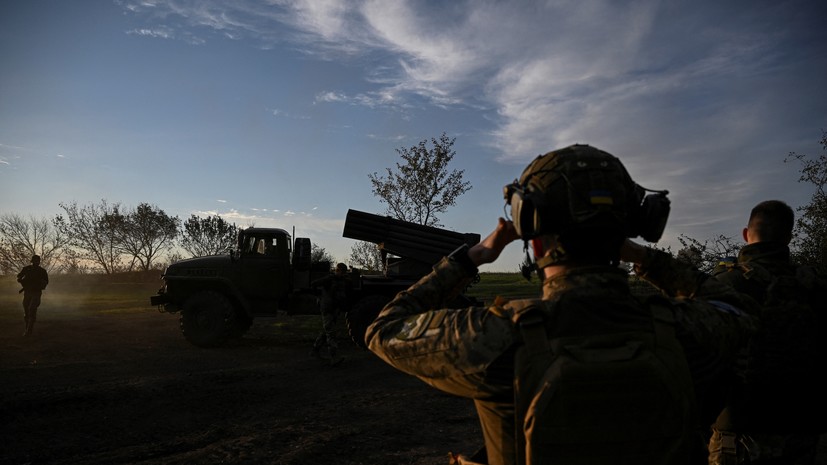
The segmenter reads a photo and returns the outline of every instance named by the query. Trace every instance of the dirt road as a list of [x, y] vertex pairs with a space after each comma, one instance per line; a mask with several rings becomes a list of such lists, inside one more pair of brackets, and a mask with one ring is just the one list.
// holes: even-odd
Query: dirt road
[[177, 317], [148, 310], [144, 313], [85, 316], [41, 314], [33, 337], [21, 338], [22, 324], [7, 324], [14, 319], [4, 318], [0, 336], [0, 464], [148, 464], [446, 464], [448, 451], [472, 453], [482, 440], [472, 402], [443, 394], [415, 379], [398, 372], [346, 340], [341, 351], [347, 360], [333, 369], [308, 355], [314, 333], [290, 330], [304, 317], [288, 317], [255, 323], [246, 337], [220, 349], [202, 349], [189, 345], [178, 332]]

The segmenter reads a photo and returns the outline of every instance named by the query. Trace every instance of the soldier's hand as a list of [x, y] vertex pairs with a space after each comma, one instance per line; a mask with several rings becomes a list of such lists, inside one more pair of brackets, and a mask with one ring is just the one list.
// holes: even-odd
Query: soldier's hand
[[636, 264], [642, 264], [646, 257], [647, 248], [628, 239], [627, 238], [621, 246], [620, 255], [620, 259], [623, 261]]
[[512, 222], [499, 217], [497, 227], [482, 241], [469, 249], [468, 255], [472, 262], [477, 266], [494, 262], [499, 256], [504, 248], [519, 237]]

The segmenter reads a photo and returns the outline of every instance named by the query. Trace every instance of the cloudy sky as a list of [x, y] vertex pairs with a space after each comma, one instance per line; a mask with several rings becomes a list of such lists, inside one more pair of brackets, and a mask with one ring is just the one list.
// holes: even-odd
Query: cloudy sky
[[[49, 217], [61, 213], [59, 203], [151, 203], [178, 217], [217, 214], [240, 225], [281, 226], [313, 241], [344, 261], [354, 241], [340, 237], [348, 208], [382, 214], [385, 207], [372, 194], [368, 174], [395, 166], [397, 150], [444, 133], [456, 139], [454, 165], [473, 186], [440, 221], [447, 229], [488, 234], [503, 213], [502, 186], [514, 179], [535, 155], [575, 143], [588, 143], [619, 156], [635, 180], [646, 187], [669, 190], [673, 209], [662, 244], [676, 246], [679, 233], [700, 239], [739, 234], [751, 207], [760, 200], [777, 197], [796, 207], [807, 203], [813, 190], [798, 182], [798, 165], [783, 162], [789, 151], [818, 156], [822, 131], [827, 129], [827, 3], [814, 0], [679, 1], [675, 0], [505, 2], [501, 1], [292, 0], [126, 0], [106, 1], [21, 0], [0, 2], [0, 212]], [[521, 260], [521, 244], [514, 243], [490, 270], [516, 271]]]

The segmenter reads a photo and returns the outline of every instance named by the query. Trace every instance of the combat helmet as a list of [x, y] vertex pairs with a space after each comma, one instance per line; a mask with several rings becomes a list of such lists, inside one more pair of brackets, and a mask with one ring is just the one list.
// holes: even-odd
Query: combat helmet
[[592, 247], [601, 247], [596, 242], [609, 242], [608, 249], [613, 250], [623, 238], [640, 236], [652, 243], [660, 239], [669, 213], [668, 191], [649, 191], [655, 194], [645, 195], [647, 190], [634, 182], [618, 158], [593, 146], [576, 144], [538, 156], [525, 169], [519, 179], [504, 187], [505, 202], [510, 206], [515, 228], [523, 240], [528, 241], [543, 236], [558, 236], [570, 243], [592, 241]]

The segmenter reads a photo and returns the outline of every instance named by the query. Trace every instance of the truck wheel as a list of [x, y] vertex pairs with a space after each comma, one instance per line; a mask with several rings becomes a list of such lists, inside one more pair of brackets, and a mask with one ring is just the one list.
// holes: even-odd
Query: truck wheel
[[229, 300], [221, 293], [214, 291], [204, 291], [192, 296], [185, 301], [180, 318], [180, 328], [185, 338], [191, 343], [200, 347], [217, 347], [226, 341], [235, 325], [235, 312]]
[[383, 295], [369, 295], [356, 302], [345, 315], [346, 322], [349, 334], [356, 345], [366, 350], [365, 334], [368, 327], [376, 318], [384, 306], [391, 300], [390, 297]]

